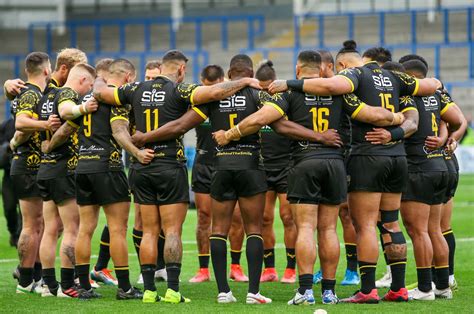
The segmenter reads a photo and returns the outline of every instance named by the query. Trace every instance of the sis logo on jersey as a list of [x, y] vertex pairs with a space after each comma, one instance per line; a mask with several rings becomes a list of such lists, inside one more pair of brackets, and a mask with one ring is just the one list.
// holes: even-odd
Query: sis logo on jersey
[[431, 95], [433, 96], [428, 96], [422, 97], [423, 102], [424, 106], [427, 111], [436, 110], [438, 107], [438, 102], [435, 96]]
[[154, 89], [151, 91], [145, 91], [142, 93], [141, 102], [144, 103], [152, 103], [158, 105], [162, 105], [164, 104], [166, 92], [164, 91]]
[[234, 108], [245, 107], [246, 105], [246, 97], [242, 95], [238, 96], [236, 95], [234, 95], [230, 97], [219, 101], [219, 108], [223, 108], [227, 109], [230, 108]]
[[331, 95], [327, 96], [322, 96], [307, 94], [305, 94], [305, 105], [313, 105], [315, 102], [323, 104], [328, 102], [332, 102], [332, 97]]
[[390, 78], [382, 75], [382, 74], [377, 75], [379, 76], [373, 75], [372, 76], [373, 80], [375, 85], [381, 87], [392, 87], [393, 85]]
[[48, 99], [45, 103], [42, 104], [41, 109], [41, 114], [51, 114], [53, 112], [53, 108], [54, 102]]

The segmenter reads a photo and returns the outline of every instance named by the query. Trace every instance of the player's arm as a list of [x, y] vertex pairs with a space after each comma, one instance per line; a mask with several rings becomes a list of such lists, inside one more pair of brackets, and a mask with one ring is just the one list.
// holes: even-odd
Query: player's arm
[[351, 93], [352, 94], [346, 94], [342, 97], [344, 101], [343, 106], [344, 111], [353, 119], [362, 122], [372, 124], [372, 125], [384, 127], [384, 126], [399, 125], [404, 121], [404, 117], [403, 113], [393, 113], [390, 111], [381, 107], [370, 106], [360, 100], [355, 94]]
[[238, 80], [232, 81], [228, 81], [220, 83], [210, 86], [199, 86], [194, 89], [191, 95], [191, 102], [193, 105], [197, 105], [211, 102], [219, 100], [224, 99], [233, 95], [240, 90], [248, 86], [260, 89], [260, 86], [258, 80], [251, 78], [243, 78]]
[[10, 141], [10, 149], [13, 151], [19, 146], [24, 143], [30, 138], [31, 134], [32, 133], [27, 133], [19, 131], [15, 131], [14, 135]]
[[428, 96], [433, 95], [436, 91], [438, 89], [442, 87], [441, 83], [438, 79], [434, 78], [426, 78], [422, 79], [418, 79], [418, 88], [414, 91], [412, 95], [419, 96]]
[[419, 116], [418, 110], [414, 109], [403, 112], [405, 119], [403, 123], [399, 127], [389, 130], [382, 128], [374, 128], [373, 131], [367, 132], [365, 137], [367, 141], [368, 141], [375, 145], [387, 144], [389, 142], [402, 140], [410, 136], [416, 132], [418, 128]]
[[47, 140], [42, 142], [42, 152], [44, 153], [48, 153], [65, 143], [70, 137], [77, 129], [77, 127], [67, 121], [55, 132], [49, 141]]
[[167, 123], [155, 130], [148, 132], [144, 133], [137, 131], [132, 137], [133, 142], [136, 146], [141, 147], [148, 143], [166, 140], [175, 139], [186, 133], [186, 132], [202, 123], [207, 117], [199, 108], [193, 107], [192, 109], [187, 111], [183, 116], [176, 120]]
[[330, 78], [318, 78], [299, 80], [276, 80], [271, 83], [269, 87], [269, 92], [273, 94], [279, 92], [283, 92], [289, 89], [315, 95], [340, 95], [353, 92], [354, 90], [354, 85], [352, 81], [346, 77], [341, 75], [337, 75]]
[[21, 89], [25, 87], [25, 83], [23, 80], [19, 79], [14, 79], [10, 80], [6, 80], [4, 84], [4, 93], [8, 100], [12, 100], [20, 93]]
[[441, 111], [441, 120], [448, 122], [448, 128], [449, 132], [448, 139], [446, 144], [449, 152], [453, 153], [457, 147], [459, 142], [462, 138], [467, 130], [468, 124], [467, 120], [461, 110], [454, 102], [450, 102], [450, 103], [445, 109]]
[[445, 123], [442, 119], [439, 124], [438, 127], [438, 135], [432, 136], [427, 136], [425, 140], [425, 145], [428, 149], [435, 150], [444, 146], [448, 138], [448, 131], [446, 121]]
[[278, 120], [272, 123], [270, 126], [274, 131], [282, 135], [295, 140], [305, 140], [313, 142], [319, 142], [325, 145], [332, 146], [341, 147], [343, 143], [339, 135], [336, 130], [330, 129], [322, 133], [316, 132], [292, 121], [289, 121], [283, 117]]
[[150, 149], [145, 149], [141, 150], [133, 144], [129, 131], [129, 124], [128, 120], [124, 119], [115, 119], [117, 120], [111, 121], [111, 125], [113, 136], [119, 145], [138, 160], [141, 164], [149, 164], [154, 157], [154, 151]]
[[98, 105], [97, 100], [92, 97], [84, 103], [78, 106], [73, 100], [67, 100], [62, 102], [58, 104], [59, 113], [62, 119], [67, 120], [74, 120], [81, 116], [97, 111]]

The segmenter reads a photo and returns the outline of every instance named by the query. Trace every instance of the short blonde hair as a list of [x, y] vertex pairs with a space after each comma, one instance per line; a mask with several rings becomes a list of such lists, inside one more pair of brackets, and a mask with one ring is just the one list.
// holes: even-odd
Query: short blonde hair
[[79, 63], [87, 63], [88, 61], [86, 54], [82, 51], [78, 49], [74, 48], [63, 48], [57, 55], [56, 61], [56, 65], [55, 69], [58, 71], [61, 65], [65, 65], [68, 69], [70, 69], [75, 65]]
[[70, 73], [87, 73], [94, 78], [96, 77], [96, 70], [91, 66], [85, 63], [78, 63], [72, 68]]

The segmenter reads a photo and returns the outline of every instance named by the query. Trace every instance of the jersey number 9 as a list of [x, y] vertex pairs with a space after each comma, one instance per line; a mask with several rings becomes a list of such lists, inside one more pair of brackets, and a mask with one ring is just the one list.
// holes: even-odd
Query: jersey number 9
[[90, 113], [83, 116], [83, 126], [84, 134], [86, 137], [90, 137], [92, 132], [92, 128], [91, 124], [92, 122], [91, 115]]

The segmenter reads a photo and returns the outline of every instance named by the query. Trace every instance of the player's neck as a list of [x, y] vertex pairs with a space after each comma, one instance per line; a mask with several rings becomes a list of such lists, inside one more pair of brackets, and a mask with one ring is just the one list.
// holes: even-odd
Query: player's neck
[[118, 87], [124, 85], [126, 82], [123, 80], [118, 79], [110, 77], [107, 80], [107, 85], [111, 85], [115, 87]]
[[177, 82], [178, 80], [178, 74], [176, 73], [172, 73], [162, 72], [158, 77], [160, 76], [165, 77], [174, 82]]
[[305, 79], [316, 78], [320, 78], [320, 77], [319, 73], [311, 72], [306, 72], [302, 71], [298, 76], [298, 79]]
[[47, 83], [46, 84], [46, 79], [44, 76], [40, 75], [38, 76], [28, 76], [28, 83], [30, 83], [37, 86], [41, 91], [44, 91], [46, 87]]
[[60, 78], [58, 73], [55, 71], [54, 71], [51, 76], [51, 80], [54, 80], [57, 85], [57, 86], [61, 86], [64, 82], [62, 82]]

